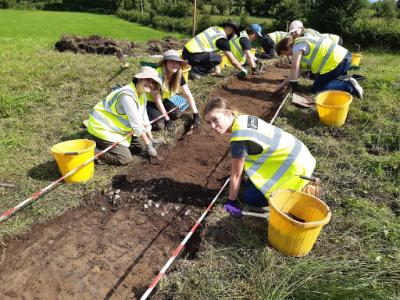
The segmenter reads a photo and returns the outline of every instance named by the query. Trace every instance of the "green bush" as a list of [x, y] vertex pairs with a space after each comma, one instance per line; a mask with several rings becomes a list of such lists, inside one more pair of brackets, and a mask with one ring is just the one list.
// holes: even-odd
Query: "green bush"
[[0, 0], [0, 9], [5, 9], [10, 8], [15, 6], [16, 2], [15, 0]]
[[272, 14], [274, 18], [274, 26], [282, 29], [286, 28], [287, 24], [294, 20], [299, 19], [304, 19], [307, 13], [307, 6], [305, 3], [308, 1], [294, 0], [283, 0], [278, 3], [275, 7]]
[[366, 0], [317, 0], [309, 12], [308, 19], [311, 27], [315, 28], [322, 32], [326, 32], [339, 34], [348, 34], [353, 31], [355, 22], [359, 19], [359, 15], [363, 10], [366, 5]]
[[380, 47], [387, 50], [400, 50], [400, 22], [397, 20], [390, 21], [382, 19], [374, 18], [376, 19], [363, 19], [359, 20], [354, 24], [353, 31], [344, 35], [345, 40], [350, 40], [354, 43], [362, 44], [365, 47]]
[[141, 24], [146, 25], [150, 25], [152, 24], [152, 20], [150, 14], [148, 13], [142, 13], [138, 11], [134, 11], [118, 10], [116, 13], [118, 17], [119, 17], [130, 22], [140, 23]]

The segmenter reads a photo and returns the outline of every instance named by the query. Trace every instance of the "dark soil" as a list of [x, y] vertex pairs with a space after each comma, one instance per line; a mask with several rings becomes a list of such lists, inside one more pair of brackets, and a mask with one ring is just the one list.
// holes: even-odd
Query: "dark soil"
[[137, 57], [148, 54], [162, 54], [164, 51], [172, 49], [177, 50], [182, 49], [187, 40], [179, 40], [173, 37], [166, 36], [160, 40], [149, 40], [146, 45], [122, 40], [115, 40], [110, 38], [94, 35], [87, 37], [83, 37], [75, 35], [63, 35], [60, 40], [55, 43], [55, 48], [60, 52], [68, 51], [82, 54], [87, 53], [103, 55], [115, 55], [119, 57], [125, 55], [133, 57]]
[[165, 51], [173, 49], [173, 50], [177, 50], [182, 49], [188, 40], [187, 39], [179, 40], [173, 37], [168, 36], [166, 37], [165, 37], [160, 40], [149, 40], [147, 43], [147, 53], [150, 54], [161, 54]]
[[55, 47], [59, 52], [70, 51], [76, 53], [88, 53], [106, 55], [119, 55], [123, 54], [128, 55], [132, 55], [135, 49], [139, 48], [139, 45], [133, 42], [125, 41], [119, 41], [104, 37], [94, 35], [87, 37], [88, 38], [75, 35], [63, 35], [61, 39], [55, 43]]
[[[160, 152], [163, 159], [158, 165], [147, 162], [134, 166], [128, 174], [123, 174], [114, 178], [111, 190], [95, 194], [85, 199], [80, 209], [75, 209], [48, 223], [35, 226], [29, 233], [7, 240], [4, 247], [0, 245], [0, 253], [4, 254], [0, 264], [0, 299], [111, 299], [139, 298], [214, 196], [229, 173], [229, 159], [223, 159], [227, 152], [229, 137], [217, 135], [204, 123], [202, 128], [197, 130], [191, 135], [184, 136], [178, 140], [174, 149], [166, 149]], [[270, 121], [283, 97], [271, 95], [277, 83], [289, 70], [270, 67], [263, 75], [252, 77], [245, 81], [232, 79], [222, 87], [217, 88], [211, 92], [212, 96], [221, 96], [226, 98], [232, 107], [243, 113], [258, 115]], [[195, 258], [199, 244], [191, 239], [183, 254], [191, 258]], [[202, 238], [199, 229], [196, 236], [197, 242]]]

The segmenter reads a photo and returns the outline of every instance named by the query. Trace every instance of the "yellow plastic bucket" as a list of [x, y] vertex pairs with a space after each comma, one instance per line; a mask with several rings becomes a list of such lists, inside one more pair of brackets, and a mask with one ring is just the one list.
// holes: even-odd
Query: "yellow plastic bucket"
[[230, 67], [232, 66], [229, 60], [224, 53], [219, 53], [221, 57], [221, 62], [219, 66], [220, 66], [221, 70], [225, 68], [226, 67]]
[[[86, 161], [94, 156], [94, 151], [96, 144], [95, 142], [90, 140], [84, 139], [80, 139], [76, 140], [72, 140], [56, 144], [51, 149], [52, 155], [56, 161], [62, 175], [64, 175], [82, 164]], [[83, 182], [90, 180], [93, 176], [94, 172], [94, 163], [93, 161], [75, 173], [64, 180], [68, 183]]]
[[292, 190], [282, 189], [274, 192], [268, 200], [270, 208], [270, 216], [268, 230], [268, 239], [270, 244], [277, 250], [287, 255], [292, 256], [299, 257], [307, 255], [311, 250], [316, 241], [323, 226], [329, 222], [331, 217], [331, 213], [329, 208], [324, 202], [317, 198], [308, 194], [301, 192]]
[[352, 53], [352, 63], [350, 63], [354, 66], [359, 66], [361, 61], [362, 56], [361, 53]]
[[326, 125], [331, 126], [339, 127], [344, 124], [348, 114], [349, 108], [353, 98], [351, 94], [343, 91], [336, 91], [332, 90], [330, 91], [326, 91], [321, 93], [316, 96], [316, 105], [318, 114], [321, 122]]

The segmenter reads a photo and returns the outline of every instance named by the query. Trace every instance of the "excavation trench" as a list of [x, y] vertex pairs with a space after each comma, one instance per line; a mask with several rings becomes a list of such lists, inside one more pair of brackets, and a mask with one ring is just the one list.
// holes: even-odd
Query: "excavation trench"
[[[227, 152], [230, 138], [218, 136], [204, 123], [202, 128], [189, 135], [182, 136], [177, 142], [174, 148], [161, 151], [162, 161], [157, 165], [146, 162], [133, 166], [130, 171], [115, 178], [112, 191], [97, 193], [84, 200], [80, 208], [69, 211], [62, 216], [48, 223], [35, 226], [29, 233], [8, 239], [0, 250], [3, 255], [0, 264], [0, 299], [20, 298], [57, 299], [110, 299], [139, 298], [152, 279], [164, 264], [220, 188], [229, 171], [229, 162]], [[289, 71], [285, 68], [269, 67], [264, 74], [241, 81], [233, 78], [210, 92], [210, 97], [221, 96], [228, 100], [230, 106], [240, 112], [260, 116], [267, 121], [271, 119], [284, 97], [272, 95], [277, 85]], [[190, 240], [183, 254], [191, 258], [195, 257], [201, 237], [200, 230], [192, 241]]]

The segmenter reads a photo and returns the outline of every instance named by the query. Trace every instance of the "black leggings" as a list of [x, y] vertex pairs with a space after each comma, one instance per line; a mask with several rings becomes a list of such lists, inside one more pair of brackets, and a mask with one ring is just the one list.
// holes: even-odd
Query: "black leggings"
[[182, 55], [185, 60], [188, 60], [188, 62], [191, 67], [191, 71], [200, 75], [206, 75], [212, 72], [214, 67], [218, 66], [222, 60], [221, 55], [215, 52], [192, 53], [188, 52], [187, 48], [184, 48]]
[[[157, 118], [162, 115], [160, 111], [158, 109], [155, 102], [148, 101], [147, 104], [147, 113], [150, 121], [151, 121]], [[152, 125], [152, 129], [155, 130], [161, 130], [165, 128], [165, 122], [164, 118], [162, 118], [156, 122], [155, 121]], [[163, 99], [163, 104], [167, 112], [176, 107], [169, 99]], [[169, 114], [170, 119], [173, 120], [179, 119], [182, 115], [182, 112], [178, 109], [175, 110]]]

